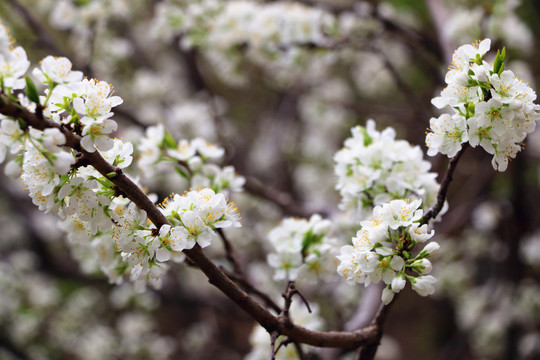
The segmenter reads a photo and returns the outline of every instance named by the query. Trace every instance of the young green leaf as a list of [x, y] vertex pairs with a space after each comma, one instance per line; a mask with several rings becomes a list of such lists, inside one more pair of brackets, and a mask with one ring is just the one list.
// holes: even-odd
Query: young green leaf
[[28, 97], [31, 101], [35, 103], [39, 106], [40, 105], [39, 94], [35, 85], [31, 79], [27, 76], [25, 76], [26, 86], [26, 93]]

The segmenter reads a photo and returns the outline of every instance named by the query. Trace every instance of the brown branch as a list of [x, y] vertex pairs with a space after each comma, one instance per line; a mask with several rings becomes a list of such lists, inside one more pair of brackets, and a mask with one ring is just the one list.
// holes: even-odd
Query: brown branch
[[[277, 317], [251, 297], [235, 283], [204, 254], [200, 246], [196, 245], [193, 249], [183, 251], [190, 260], [196, 264], [207, 277], [209, 282], [221, 291], [269, 332], [277, 331], [297, 342], [319, 347], [355, 348], [372, 341], [377, 336], [377, 328], [374, 324], [353, 332], [327, 331], [315, 331], [296, 325], [289, 321]], [[0, 113], [9, 117], [25, 120], [26, 124], [40, 130], [48, 128], [57, 128], [66, 136], [66, 146], [83, 153], [96, 170], [105, 176], [125, 194], [134, 203], [141, 209], [146, 211], [148, 218], [159, 228], [164, 225], [171, 225], [169, 221], [140, 188], [119, 169], [110, 164], [96, 151], [91, 153], [84, 150], [80, 144], [81, 137], [73, 133], [66, 127], [32, 113], [20, 104], [12, 101], [4, 94], [0, 94]], [[109, 176], [112, 172], [115, 176]]]
[[247, 177], [244, 186], [245, 191], [269, 201], [275, 204], [288, 215], [303, 217], [308, 218], [314, 213], [297, 204], [291, 195], [271, 187], [266, 186], [262, 184], [254, 178]]
[[311, 308], [307, 299], [296, 287], [295, 283], [293, 282], [289, 282], [287, 293], [287, 296], [291, 298], [292, 300], [292, 296], [297, 295], [298, 295], [306, 306], [308, 310], [309, 313], [313, 313], [312, 312]]
[[280, 316], [284, 316], [285, 318], [290, 319], [289, 310], [290, 312], [290, 307], [292, 304], [292, 298], [296, 292], [296, 289], [295, 284], [293, 281], [289, 281], [287, 285], [287, 287], [286, 292], [282, 294], [282, 298], [283, 297], [285, 301], [283, 309], [281, 312]]
[[[278, 318], [288, 324], [292, 322], [290, 315], [290, 307], [292, 304], [292, 299], [294, 295], [298, 294], [306, 304], [309, 311], [311, 314], [311, 310], [307, 301], [303, 296], [297, 289], [295, 285], [294, 281], [288, 281], [286, 292], [282, 294], [283, 299], [284, 297], [285, 302], [284, 306], [279, 315]], [[298, 352], [299, 358], [303, 360], [303, 351], [301, 345], [297, 342], [289, 338], [283, 340], [275, 350], [275, 351], [272, 350], [274, 356], [283, 345], [287, 345], [292, 342], [295, 346]], [[279, 329], [271, 334], [273, 341], [275, 335], [281, 335], [281, 329]]]
[[276, 330], [269, 335], [271, 336], [270, 353], [269, 359], [271, 360], [275, 360], [275, 356], [277, 352], [281, 346], [281, 343], [276, 349], [275, 344], [276, 343], [278, 336], [279, 338], [279, 334]]
[[262, 292], [253, 286], [245, 277], [236, 275], [233, 273], [229, 273], [225, 272], [226, 275], [240, 285], [246, 292], [254, 295], [260, 298], [266, 305], [277, 313], [281, 312], [281, 307], [268, 295]]
[[453, 179], [453, 174], [458, 163], [460, 159], [464, 152], [468, 149], [469, 145], [468, 143], [465, 143], [462, 148], [450, 161], [447, 169], [443, 177], [439, 191], [437, 195], [437, 200], [436, 204], [432, 206], [430, 210], [426, 212], [422, 220], [421, 224], [428, 224], [431, 219], [435, 219], [442, 209], [445, 202], [450, 183]]
[[238, 259], [238, 257], [231, 243], [224, 233], [223, 229], [219, 228], [217, 232], [221, 238], [226, 252], [226, 257], [233, 266], [233, 270], [236, 275], [242, 277], [244, 274], [242, 267]]
[[256, 288], [247, 278], [238, 259], [237, 255], [232, 245], [222, 229], [218, 229], [217, 231], [221, 238], [223, 242], [226, 252], [226, 256], [229, 261], [233, 266], [233, 273], [229, 273], [224, 271], [227, 276], [232, 279], [242, 287], [245, 291], [258, 297], [266, 304], [266, 306], [279, 313], [281, 309], [272, 299], [271, 297]]
[[376, 326], [377, 330], [377, 334], [373, 340], [360, 348], [358, 355], [358, 360], [373, 360], [374, 358], [382, 337], [384, 324], [389, 312], [396, 300], [399, 295], [400, 294], [396, 294], [393, 300], [387, 305], [381, 304], [377, 313], [372, 321], [372, 326]]
[[395, 83], [412, 108], [413, 112], [420, 118], [426, 118], [430, 113], [427, 109], [424, 103], [419, 100], [415, 95], [414, 89], [403, 79], [402, 75], [396, 68], [392, 63], [388, 57], [382, 50], [372, 46], [369, 46], [368, 49], [370, 52], [377, 54], [384, 64], [385, 68], [389, 72]]

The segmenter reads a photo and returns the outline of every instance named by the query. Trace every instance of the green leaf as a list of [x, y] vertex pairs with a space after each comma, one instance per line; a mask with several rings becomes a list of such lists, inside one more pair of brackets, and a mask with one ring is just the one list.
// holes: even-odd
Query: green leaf
[[498, 50], [494, 61], [493, 68], [493, 73], [498, 73], [503, 61], [501, 58], [500, 50]]
[[501, 64], [501, 66], [499, 70], [498, 75], [500, 76], [504, 70], [504, 64], [505, 63]]
[[186, 179], [189, 180], [190, 178], [189, 174], [182, 169], [176, 166], [175, 165], [174, 169], [176, 172]]
[[35, 85], [31, 79], [27, 76], [25, 76], [26, 86], [26, 93], [28, 97], [31, 101], [35, 103], [39, 106], [40, 105], [39, 94]]
[[364, 139], [364, 146], [366, 147], [370, 145], [373, 141], [372, 137], [369, 135], [366, 129], [367, 128], [361, 127], [361, 131]]
[[308, 249], [313, 245], [321, 243], [324, 236], [324, 234], [315, 234], [312, 229], [309, 229], [304, 235], [302, 242], [302, 254], [306, 254]]
[[172, 135], [169, 131], [165, 131], [164, 137], [162, 143], [162, 145], [164, 145], [169, 148], [173, 149], [177, 147], [177, 145], [176, 141]]
[[504, 46], [502, 50], [502, 51], [497, 50], [497, 54], [494, 61], [493, 69], [493, 73], [495, 73], [499, 75], [504, 71], [504, 62], [506, 54], [506, 51]]

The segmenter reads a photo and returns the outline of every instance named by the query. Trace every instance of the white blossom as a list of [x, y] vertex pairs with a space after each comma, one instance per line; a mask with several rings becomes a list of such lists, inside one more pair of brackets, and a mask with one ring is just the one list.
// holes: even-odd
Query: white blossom
[[[406, 201], [402, 200], [395, 200], [374, 208], [372, 219], [360, 223], [362, 227], [352, 240], [353, 246], [347, 245], [342, 247], [337, 258], [340, 262], [336, 271], [341, 275], [351, 284], [360, 283], [366, 286], [372, 283], [378, 283], [382, 280], [386, 285], [382, 294], [382, 301], [386, 304], [392, 301], [394, 294], [401, 291], [404, 287], [407, 279], [414, 285], [415, 279], [420, 279], [405, 274], [405, 268], [411, 268], [421, 275], [431, 272], [433, 264], [426, 258], [437, 250], [437, 245], [430, 244], [415, 257], [410, 256], [410, 252], [418, 242], [424, 242], [433, 235], [433, 231], [428, 235], [427, 230], [427, 225], [418, 226], [423, 213], [419, 208], [421, 200]], [[419, 282], [420, 286], [427, 280], [422, 278]], [[414, 232], [419, 233], [413, 236]]]
[[463, 45], [454, 52], [452, 65], [446, 76], [447, 88], [441, 92], [441, 96], [434, 98], [431, 102], [439, 108], [450, 107], [453, 113], [430, 119], [431, 128], [426, 137], [426, 143], [429, 149], [428, 154], [432, 156], [439, 152], [453, 158], [461, 148], [461, 144], [468, 141], [472, 147], [480, 146], [493, 155], [492, 164], [497, 171], [505, 171], [509, 162], [521, 149], [520, 145], [528, 134], [534, 131], [539, 115], [540, 107], [534, 103], [536, 95], [532, 89], [521, 81], [509, 70], [502, 71], [502, 55], [498, 55], [497, 60], [500, 68], [494, 69], [494, 65], [482, 60], [490, 47], [491, 39], [486, 39], [481, 42], [469, 45]]

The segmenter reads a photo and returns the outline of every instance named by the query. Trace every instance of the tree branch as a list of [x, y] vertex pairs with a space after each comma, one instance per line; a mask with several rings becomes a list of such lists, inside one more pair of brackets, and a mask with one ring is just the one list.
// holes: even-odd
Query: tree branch
[[[209, 282], [221, 291], [255, 320], [271, 333], [275, 330], [297, 342], [319, 347], [355, 348], [373, 341], [377, 334], [377, 325], [371, 325], [359, 330], [350, 332], [330, 331], [315, 331], [294, 324], [289, 321], [284, 321], [275, 316], [268, 310], [251, 297], [235, 283], [204, 254], [200, 246], [196, 245], [193, 249], [183, 251], [188, 259], [198, 266], [207, 277]], [[14, 102], [4, 94], [0, 94], [0, 113], [12, 118], [25, 120], [26, 124], [40, 130], [48, 128], [57, 128], [66, 136], [66, 146], [82, 153], [97, 171], [108, 178], [115, 185], [134, 203], [141, 209], [146, 211], [148, 218], [159, 228], [164, 225], [172, 225], [169, 221], [139, 187], [124, 174], [122, 170], [111, 165], [96, 151], [91, 153], [84, 150], [80, 144], [81, 137], [73, 133], [66, 127], [29, 111], [18, 102]], [[115, 176], [109, 176], [115, 172]]]
[[465, 143], [462, 148], [450, 161], [447, 169], [443, 177], [439, 191], [437, 195], [437, 202], [430, 210], [426, 212], [422, 220], [421, 224], [428, 224], [430, 220], [436, 218], [442, 209], [445, 202], [448, 190], [450, 183], [453, 179], [453, 174], [458, 163], [460, 159], [464, 152], [468, 149], [469, 145], [468, 143]]
[[384, 323], [387, 317], [389, 312], [396, 300], [399, 295], [400, 294], [396, 294], [392, 302], [387, 305], [381, 304], [377, 313], [372, 321], [371, 325], [376, 326], [377, 330], [377, 334], [373, 341], [368, 343], [360, 348], [358, 355], [358, 360], [373, 360], [381, 340], [383, 333], [383, 329]]
[[269, 201], [275, 204], [288, 215], [297, 216], [308, 218], [314, 213], [297, 204], [291, 195], [276, 189], [262, 185], [259, 181], [249, 177], [246, 177], [246, 182], [244, 186], [245, 191]]
[[266, 305], [277, 313], [279, 313], [281, 309], [279, 305], [269, 296], [267, 294], [260, 291], [252, 285], [250, 281], [245, 278], [246, 277], [239, 276], [233, 273], [226, 273], [227, 276], [232, 279], [242, 287], [245, 291], [254, 295], [260, 298]]
[[239, 261], [236, 253], [232, 245], [224, 233], [223, 229], [219, 228], [217, 232], [221, 238], [226, 252], [226, 256], [229, 261], [233, 266], [233, 270], [236, 275], [243, 277], [244, 273]]

